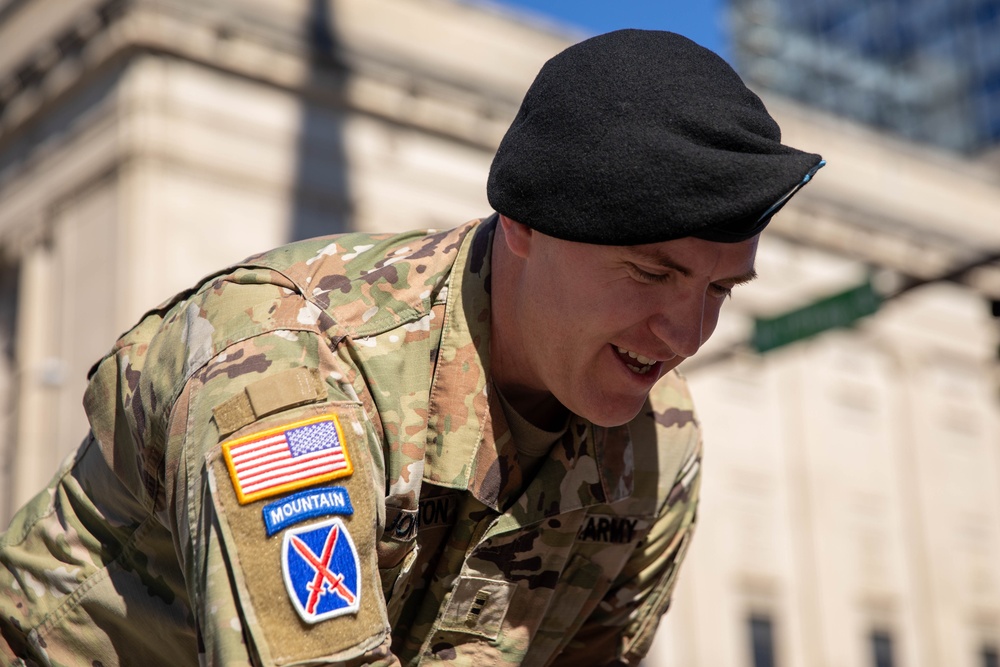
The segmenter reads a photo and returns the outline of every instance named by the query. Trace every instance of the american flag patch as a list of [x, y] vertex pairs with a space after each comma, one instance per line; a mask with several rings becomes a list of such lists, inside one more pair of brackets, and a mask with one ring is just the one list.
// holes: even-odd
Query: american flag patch
[[243, 504], [307, 486], [351, 475], [353, 469], [344, 444], [343, 432], [336, 415], [325, 415], [242, 437], [223, 444], [222, 449], [239, 502]]

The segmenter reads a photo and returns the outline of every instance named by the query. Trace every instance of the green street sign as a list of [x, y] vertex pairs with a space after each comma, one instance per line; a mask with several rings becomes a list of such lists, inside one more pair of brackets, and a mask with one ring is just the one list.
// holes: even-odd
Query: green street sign
[[810, 304], [796, 310], [771, 318], [755, 318], [755, 328], [751, 344], [760, 354], [777, 348], [812, 336], [829, 329], [847, 326], [861, 318], [876, 313], [883, 299], [874, 290], [869, 280], [861, 285]]

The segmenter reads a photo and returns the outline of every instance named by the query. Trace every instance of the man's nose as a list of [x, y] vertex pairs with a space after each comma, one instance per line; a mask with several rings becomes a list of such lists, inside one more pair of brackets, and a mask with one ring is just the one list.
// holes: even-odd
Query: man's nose
[[674, 354], [686, 358], [693, 356], [698, 350], [703, 342], [703, 337], [705, 318], [705, 297], [689, 296], [691, 297], [664, 304], [660, 311], [650, 320], [650, 329]]

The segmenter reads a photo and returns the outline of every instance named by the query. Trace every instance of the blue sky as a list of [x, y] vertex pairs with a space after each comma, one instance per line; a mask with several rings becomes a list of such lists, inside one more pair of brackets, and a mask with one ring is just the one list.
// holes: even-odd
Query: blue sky
[[588, 0], [491, 0], [495, 3], [528, 10], [532, 13], [543, 15], [557, 22], [574, 26], [589, 34], [595, 34], [628, 27], [669, 30], [682, 34], [728, 58], [723, 25], [724, 0]]

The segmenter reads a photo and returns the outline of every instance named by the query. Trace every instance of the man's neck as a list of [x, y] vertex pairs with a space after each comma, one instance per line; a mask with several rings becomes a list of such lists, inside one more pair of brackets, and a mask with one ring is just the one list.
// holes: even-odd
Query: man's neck
[[494, 236], [491, 257], [491, 299], [490, 376], [492, 381], [508, 402], [522, 417], [537, 427], [548, 430], [555, 430], [565, 423], [568, 413], [567, 409], [548, 391], [531, 382], [534, 376], [525, 365], [528, 356], [524, 348], [525, 344], [516, 326], [518, 309], [516, 299], [520, 289], [520, 269], [517, 258], [507, 248], [502, 225], [498, 224]]
[[492, 377], [494, 384], [510, 406], [514, 410], [524, 419], [533, 425], [545, 431], [556, 431], [562, 428], [569, 416], [569, 412], [551, 393], [532, 391], [523, 387], [502, 384], [494, 373]]

